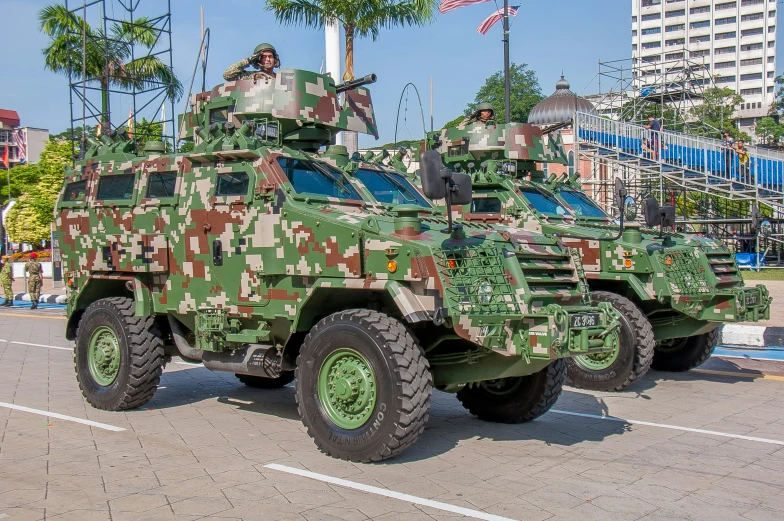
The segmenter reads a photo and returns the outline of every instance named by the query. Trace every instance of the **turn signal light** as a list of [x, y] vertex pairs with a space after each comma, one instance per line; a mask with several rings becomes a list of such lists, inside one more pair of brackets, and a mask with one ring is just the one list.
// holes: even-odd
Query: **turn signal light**
[[447, 262], [448, 267], [452, 269], [455, 269], [457, 266], [457, 262], [453, 259], [449, 259]]
[[632, 266], [632, 262], [630, 259], [626, 259], [624, 262], [624, 266], [627, 268], [631, 268]]
[[665, 264], [668, 266], [672, 265], [672, 257], [666, 257], [665, 260]]
[[388, 271], [391, 273], [392, 273], [396, 272], [397, 268], [397, 266], [396, 261], [392, 260], [389, 260], [387, 264]]

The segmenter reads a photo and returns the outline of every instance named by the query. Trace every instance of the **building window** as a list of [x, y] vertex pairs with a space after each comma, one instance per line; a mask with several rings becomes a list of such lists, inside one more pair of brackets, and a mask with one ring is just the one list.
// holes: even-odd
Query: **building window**
[[637, 23], [637, 16], [632, 16], [632, 23]]
[[632, 30], [632, 37], [636, 37], [637, 35], [637, 30]]
[[642, 29], [641, 32], [642, 35], [647, 35], [661, 33], [661, 27], [652, 27], [654, 28], [650, 28]]
[[755, 95], [762, 94], [762, 89], [760, 88], [753, 88], [751, 89], [741, 89], [740, 93], [741, 93], [742, 96]]
[[775, 33], [776, 28], [774, 27], [776, 26], [769, 26], [768, 29], [768, 33]]
[[637, 44], [633, 44], [632, 46], [632, 50], [635, 51], [637, 51], [638, 47]]
[[659, 41], [655, 41], [657, 42], [651, 42], [643, 43], [642, 45], [642, 49], [646, 49], [659, 48], [661, 47], [661, 42]]
[[774, 78], [774, 73], [773, 71], [769, 71], [768, 73], [767, 71], [767, 78]]
[[678, 39], [674, 39], [666, 40], [665, 44], [668, 46], [684, 45], [685, 43], [685, 39], [683, 38], [676, 38]]
[[760, 12], [761, 13], [755, 13], [741, 16], [741, 21], [743, 22], [757, 20], [764, 18], [764, 13]]
[[642, 62], [649, 63], [653, 62], [657, 62], [661, 60], [661, 56], [659, 55], [649, 55], [651, 56], [646, 56], [642, 57]]
[[717, 11], [727, 9], [732, 9], [736, 7], [737, 6], [737, 2], [735, 1], [731, 1], [733, 2], [729, 2], [718, 4], [716, 4], [714, 9]]
[[714, 64], [714, 69], [718, 69], [733, 68], [737, 65], [735, 61], [727, 61], [725, 62], [719, 62]]
[[753, 73], [749, 74], [745, 74], [741, 75], [741, 81], [745, 81], [760, 80], [762, 79], [762, 73]]
[[748, 59], [742, 60], [740, 62], [740, 66], [749, 66], [762, 64], [762, 58], [756, 58], [752, 59]]
[[717, 55], [724, 54], [735, 53], [737, 47], [733, 46], [727, 46], [729, 47], [725, 47], [717, 48], [715, 50], [715, 54]]
[[655, 14], [651, 14], [643, 15], [641, 17], [641, 21], [646, 22], [644, 21], [658, 20], [662, 17], [660, 13], [653, 13]]
[[710, 35], [704, 35], [700, 36], [690, 37], [689, 42], [693, 44], [694, 43], [706, 42], [710, 40]]
[[711, 9], [710, 6], [704, 6], [700, 7], [690, 8], [690, 14], [692, 15], [702, 13], [709, 13]]
[[774, 92], [774, 88], [772, 86], [768, 86], [770, 87], [767, 87], [767, 91], [768, 93], [772, 93]]
[[669, 60], [678, 59], [682, 59], [684, 55], [684, 53], [682, 52], [679, 52], [675, 53], [665, 54], [665, 59]]
[[759, 50], [763, 48], [763, 47], [762, 43], [757, 43], [753, 44], [749, 44], [741, 45], [740, 50], [742, 52], [748, 51]]
[[679, 10], [674, 10], [665, 12], [665, 18], [676, 17], [685, 15], [685, 9], [681, 9]]
[[770, 11], [769, 11], [768, 15], [770, 18], [774, 18], [776, 15], [776, 10], [772, 10]]
[[696, 29], [700, 28], [709, 27], [710, 25], [710, 21], [708, 20], [704, 20], [706, 21], [702, 21], [694, 22], [690, 23], [690, 29]]
[[693, 57], [697, 57], [710, 56], [710, 51], [711, 50], [707, 49], [706, 50], [692, 51], [689, 52], [689, 56], [693, 58]]
[[685, 24], [676, 24], [678, 25], [674, 25], [666, 26], [665, 31], [666, 32], [673, 32], [683, 30], [685, 30]]
[[736, 23], [737, 20], [735, 16], [731, 17], [719, 18], [715, 20], [715, 25], [721, 25], [732, 24]]
[[678, 3], [686, 0], [666, 0], [666, 3]]
[[714, 37], [715, 40], [732, 39], [736, 38], [736, 34], [735, 30], [730, 32], [720, 33], [716, 33]]
[[764, 0], [741, 0], [741, 6], [748, 6], [759, 5], [764, 4]]
[[741, 36], [745, 37], [746, 36], [759, 35], [764, 33], [763, 28], [759, 27], [761, 28], [756, 28], [741, 30]]
[[[767, 48], [775, 48], [775, 41], [769, 41], [767, 46], [769, 47]], [[761, 47], [761, 44], [760, 45]]]
[[767, 58], [767, 62], [770, 63], [774, 63], [775, 61], [775, 56], [770, 56]]
[[642, 7], [648, 7], [657, 5], [661, 5], [661, 0], [642, 0]]
[[717, 83], [734, 83], [736, 80], [736, 76], [732, 75], [734, 76], [720, 76], [715, 79], [716, 84]]

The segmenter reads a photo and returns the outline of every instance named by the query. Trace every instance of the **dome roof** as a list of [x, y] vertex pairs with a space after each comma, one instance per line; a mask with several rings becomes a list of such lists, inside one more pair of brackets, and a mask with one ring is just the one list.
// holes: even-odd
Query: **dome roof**
[[578, 96], [569, 89], [570, 85], [568, 81], [562, 75], [560, 80], [556, 84], [556, 91], [549, 97], [544, 99], [535, 106], [530, 113], [528, 119], [528, 123], [536, 125], [551, 125], [570, 121], [574, 112], [583, 112], [595, 114], [595, 108], [592, 103], [585, 99]]

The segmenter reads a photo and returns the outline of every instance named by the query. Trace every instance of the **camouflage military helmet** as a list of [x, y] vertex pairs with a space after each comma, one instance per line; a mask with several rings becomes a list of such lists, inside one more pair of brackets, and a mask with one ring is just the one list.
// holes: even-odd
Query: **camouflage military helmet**
[[491, 104], [487, 102], [478, 103], [475, 113], [479, 113], [483, 110], [489, 110], [493, 112], [494, 112], [494, 108], [493, 108], [492, 104]]
[[280, 58], [273, 45], [269, 43], [261, 43], [254, 48], [253, 57], [260, 56], [263, 51], [270, 51], [274, 54], [275, 62], [273, 68], [280, 66]]

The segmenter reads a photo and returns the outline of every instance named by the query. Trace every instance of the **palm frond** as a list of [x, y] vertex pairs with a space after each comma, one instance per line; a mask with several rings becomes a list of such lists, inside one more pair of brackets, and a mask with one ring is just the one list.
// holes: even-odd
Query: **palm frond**
[[[39, 11], [38, 15], [41, 32], [54, 38], [66, 35], [70, 33], [81, 33], [83, 29], [83, 19], [71, 12], [62, 5], [57, 4], [46, 6]], [[92, 34], [92, 28], [86, 23], [86, 30], [88, 34]]]
[[147, 56], [122, 64], [111, 78], [112, 83], [127, 89], [135, 88], [141, 90], [164, 86], [166, 86], [167, 98], [174, 100], [179, 99], [183, 92], [183, 86], [170, 67], [155, 56]]
[[335, 12], [330, 12], [324, 9], [324, 2], [319, 1], [299, 0], [267, 0], [266, 10], [273, 12], [276, 19], [279, 23], [289, 26], [301, 26], [313, 28], [323, 28], [326, 21], [337, 17]]
[[156, 27], [147, 17], [136, 19], [133, 24], [126, 22], [120, 22], [113, 25], [110, 31], [113, 39], [119, 41], [132, 42], [136, 45], [142, 46], [148, 49], [152, 48], [157, 44], [161, 34], [161, 29]]
[[420, 26], [435, 20], [438, 4], [438, 0], [369, 0], [364, 2], [364, 7], [357, 18], [356, 23], [356, 35], [360, 37], [370, 37], [375, 40], [382, 28], [392, 28], [398, 26]]

